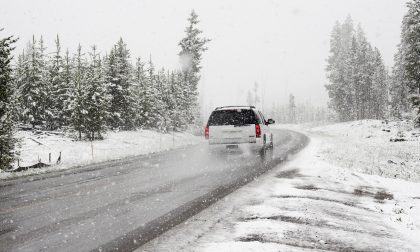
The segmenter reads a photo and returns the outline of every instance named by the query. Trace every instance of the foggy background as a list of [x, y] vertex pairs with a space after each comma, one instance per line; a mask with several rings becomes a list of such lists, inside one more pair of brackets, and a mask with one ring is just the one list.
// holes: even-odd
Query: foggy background
[[63, 49], [69, 48], [70, 52], [74, 52], [79, 42], [87, 52], [94, 43], [104, 55], [121, 36], [130, 48], [132, 62], [138, 55], [145, 61], [151, 56], [157, 67], [175, 69], [180, 67], [177, 53], [180, 49], [178, 43], [183, 36], [190, 10], [195, 9], [201, 22], [199, 26], [203, 31], [203, 35], [213, 40], [208, 45], [209, 49], [204, 55], [202, 65], [202, 78], [200, 82], [200, 101], [204, 114], [214, 107], [222, 105], [236, 105], [245, 104], [247, 91], [253, 88], [254, 82], [258, 82], [263, 100], [263, 109], [268, 109], [274, 103], [287, 103], [289, 94], [293, 93], [296, 97], [297, 102], [310, 102], [315, 105], [325, 105], [328, 99], [324, 86], [327, 82], [325, 70], [326, 60], [328, 55], [330, 33], [335, 22], [344, 20], [347, 15], [351, 15], [356, 25], [360, 22], [369, 41], [380, 50], [388, 67], [392, 67], [396, 46], [399, 42], [401, 20], [406, 10], [405, 0], [326, 0], [250, 1], [236, 0], [198, 1], [194, 0], [170, 1], [145, 1], [133, 0], [111, 1], [85, 1], [81, 0], [63, 1], [44, 0], [34, 1], [24, 1], [20, 0], [8, 1], [1, 0], [0, 19], [0, 26], [5, 28], [4, 34], [13, 34], [20, 38], [16, 46], [15, 54], [20, 53], [34, 33], [37, 38], [42, 34], [49, 53], [53, 51], [54, 39], [58, 32]]

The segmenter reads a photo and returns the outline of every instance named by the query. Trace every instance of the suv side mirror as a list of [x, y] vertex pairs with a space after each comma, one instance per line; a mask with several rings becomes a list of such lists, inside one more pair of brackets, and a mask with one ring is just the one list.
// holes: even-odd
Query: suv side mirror
[[273, 124], [276, 122], [272, 119], [268, 119], [267, 121], [267, 125], [272, 124]]

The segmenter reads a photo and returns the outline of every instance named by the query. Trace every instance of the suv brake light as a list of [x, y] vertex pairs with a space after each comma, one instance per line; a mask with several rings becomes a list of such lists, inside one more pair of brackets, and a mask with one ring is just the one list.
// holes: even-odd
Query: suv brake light
[[261, 136], [261, 129], [259, 124], [255, 124], [255, 128], [256, 138], [260, 138]]
[[209, 128], [210, 127], [206, 126], [205, 131], [205, 139], [209, 139]]

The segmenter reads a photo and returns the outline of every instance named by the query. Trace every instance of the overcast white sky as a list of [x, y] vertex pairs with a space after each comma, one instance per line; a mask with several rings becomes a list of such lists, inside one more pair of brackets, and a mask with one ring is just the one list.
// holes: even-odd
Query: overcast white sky
[[244, 104], [247, 92], [256, 80], [264, 91], [265, 108], [269, 108], [274, 101], [280, 103], [287, 102], [288, 93], [293, 93], [299, 102], [310, 101], [317, 105], [326, 103], [327, 97], [324, 87], [326, 83], [325, 62], [329, 48], [329, 34], [336, 20], [344, 20], [347, 15], [351, 15], [356, 24], [361, 23], [370, 42], [381, 50], [387, 66], [391, 67], [399, 40], [401, 20], [406, 10], [405, 0], [257, 0], [253, 1], [235, 0], [179, 0], [175, 1], [151, 0], [97, 0], [93, 1], [83, 0], [60, 1], [50, 0], [25, 1], [21, 0], [0, 0], [0, 26], [5, 28], [5, 32], [20, 37], [16, 50], [21, 51], [33, 33], [37, 36], [43, 35], [47, 46], [52, 50], [55, 36], [59, 32], [63, 47], [74, 51], [79, 41], [85, 49], [96, 43], [102, 52], [108, 51], [121, 36], [127, 42], [133, 58], [139, 56], [147, 59], [151, 55], [156, 65], [171, 69], [179, 68], [178, 56], [178, 41], [183, 37], [188, 15], [192, 9], [196, 9], [201, 21], [200, 26], [206, 36], [212, 39], [204, 56], [201, 86], [202, 103], [206, 106], [230, 105]]

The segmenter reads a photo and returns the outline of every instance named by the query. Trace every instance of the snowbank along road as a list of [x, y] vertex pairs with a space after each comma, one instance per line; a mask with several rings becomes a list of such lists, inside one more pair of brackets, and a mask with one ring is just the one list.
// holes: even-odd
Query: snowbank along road
[[210, 154], [207, 145], [203, 144], [153, 155], [133, 157], [116, 161], [107, 162], [65, 171], [15, 179], [0, 182], [0, 251], [87, 251], [91, 250], [104, 251], [128, 251], [133, 250], [207, 207], [219, 199], [263, 173], [305, 146], [309, 139], [300, 133], [284, 130], [274, 130], [275, 146], [271, 158], [262, 159], [244, 151], [223, 152]]

